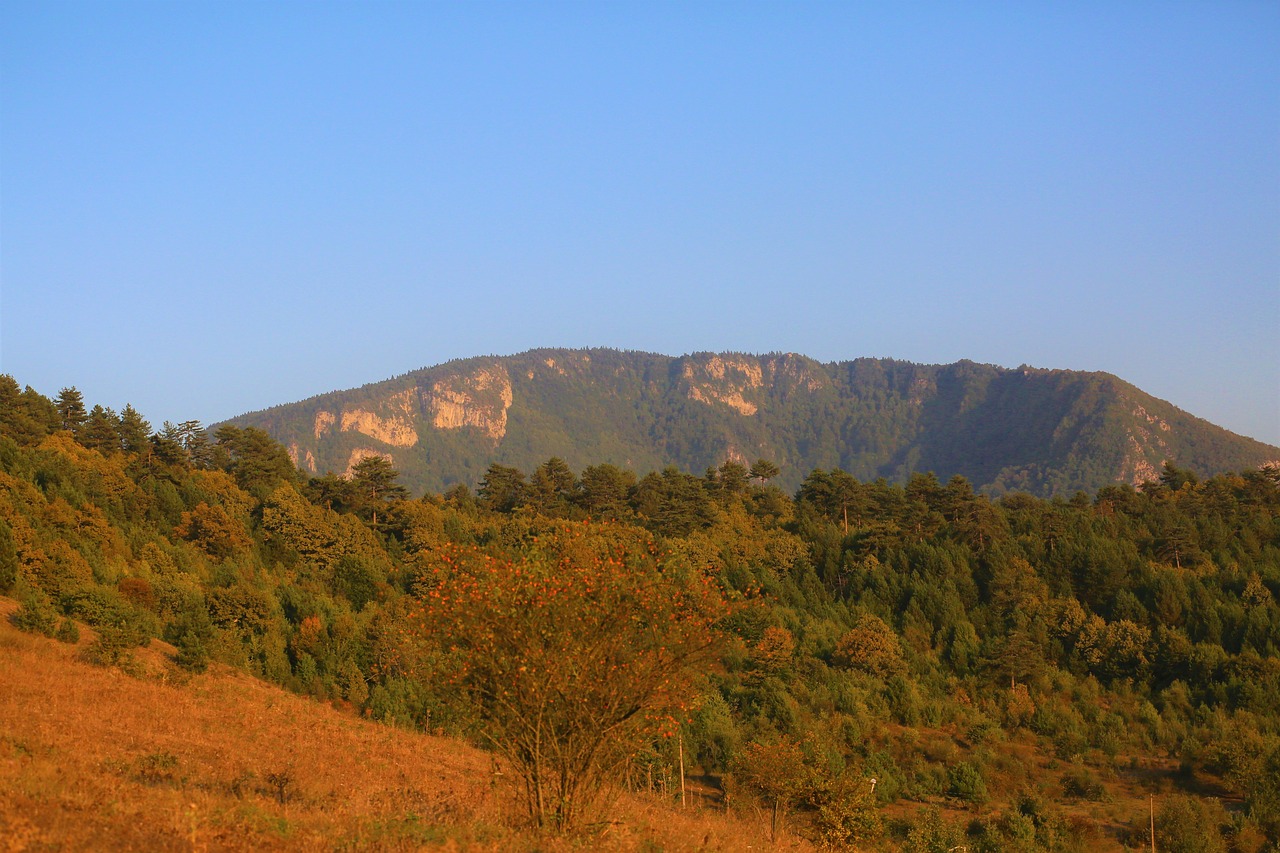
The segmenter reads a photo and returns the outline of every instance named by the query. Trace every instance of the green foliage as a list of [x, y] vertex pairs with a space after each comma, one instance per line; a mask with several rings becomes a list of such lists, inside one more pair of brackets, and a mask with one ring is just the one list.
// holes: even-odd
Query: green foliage
[[55, 633], [56, 613], [48, 596], [38, 589], [27, 588], [20, 595], [20, 606], [12, 617], [13, 624], [21, 630], [52, 637]]
[[945, 820], [937, 809], [929, 808], [913, 821], [904, 844], [901, 849], [902, 853], [950, 853], [962, 845], [963, 836], [959, 828]]
[[799, 744], [785, 737], [773, 742], [751, 742], [740, 755], [733, 768], [734, 777], [742, 786], [760, 796], [771, 808], [772, 815], [770, 841], [776, 841], [779, 827], [793, 804], [801, 798], [811, 785], [812, 772], [805, 762], [805, 757]]
[[[1180, 794], [1161, 797], [1155, 815], [1155, 845], [1158, 850], [1170, 853], [1225, 853], [1228, 849], [1222, 834], [1222, 827], [1228, 824], [1226, 812], [1217, 800], [1200, 799]], [[1130, 833], [1131, 842], [1143, 843], [1149, 840], [1149, 824], [1140, 818]]]
[[[302, 485], [282, 446], [244, 424], [221, 429], [213, 445], [194, 421], [151, 433], [140, 413], [93, 407], [83, 419], [69, 394], [57, 403], [0, 376], [0, 585], [20, 597], [15, 623], [74, 642], [75, 617], [98, 633], [85, 655], [130, 670], [135, 645], [161, 635], [178, 647], [177, 664], [195, 673], [217, 660], [397, 725], [466, 736], [502, 748], [515, 766], [553, 768], [521, 777], [548, 827], [570, 826], [604, 779], [673, 778], [677, 729], [689, 766], [740, 779], [735, 795], [753, 791], [823, 845], [870, 845], [882, 834], [878, 804], [950, 796], [976, 811], [967, 837], [929, 813], [887, 830], [916, 850], [946, 841], [983, 850], [1084, 849], [1100, 830], [1060, 816], [1047, 794], [1096, 814], [1110, 784], [1152, 753], [1180, 756], [1185, 770], [1165, 783], [1189, 799], [1160, 798], [1169, 827], [1205, 825], [1243, 851], [1280, 841], [1280, 480], [1271, 470], [1202, 475], [1177, 466], [1140, 490], [1118, 484], [1058, 501], [1007, 493], [996, 502], [972, 487], [986, 475], [936, 466], [948, 479], [910, 470], [924, 460], [962, 459], [961, 447], [923, 441], [902, 456], [895, 429], [921, 430], [950, 411], [978, 433], [993, 427], [983, 406], [1017, 399], [999, 372], [969, 364], [935, 388], [940, 372], [866, 361], [831, 380], [830, 366], [777, 361], [804, 378], [788, 392], [809, 420], [789, 423], [767, 383], [731, 391], [759, 409], [747, 418], [724, 405], [731, 388], [695, 358], [675, 365], [681, 383], [667, 398], [659, 381], [622, 408], [635, 423], [673, 407], [664, 452], [635, 455], [631, 438], [617, 435], [596, 458], [577, 456], [568, 437], [544, 456], [525, 456], [557, 422], [513, 404], [499, 464], [476, 461], [494, 442], [474, 427], [447, 430], [461, 482], [446, 495], [404, 500], [386, 456], [371, 456], [355, 481], [327, 474]], [[841, 457], [842, 437], [818, 416], [840, 408], [843, 383], [877, 403], [896, 426], [867, 433], [866, 458]], [[566, 370], [556, 403], [589, 438], [597, 417], [576, 377], [604, 381], [584, 362], [556, 362]], [[995, 480], [1056, 488], [1094, 470], [1077, 446], [1072, 469], [1004, 467]], [[756, 447], [778, 460], [776, 481], [802, 484], [794, 499], [728, 456], [728, 447]], [[555, 710], [531, 749], [512, 698]], [[586, 788], [549, 784], [596, 737]], [[1243, 805], [1230, 819], [1200, 794], [1206, 773]], [[787, 442], [802, 439], [824, 466], [804, 476]], [[746, 424], [752, 441], [729, 445], [694, 437], [708, 425], [727, 437]], [[912, 413], [895, 390], [919, 381], [928, 414]], [[357, 446], [352, 431], [330, 430], [344, 468]], [[1045, 428], [1061, 421], [1052, 395], [1039, 392]], [[625, 378], [628, 359], [612, 354], [599, 366]], [[701, 651], [692, 639], [705, 628], [725, 642]], [[663, 463], [697, 457], [705, 477]], [[752, 772], [771, 749], [780, 750], [774, 772]], [[407, 483], [421, 461], [397, 452]], [[633, 459], [637, 473], [596, 459]]]
[[865, 614], [858, 619], [853, 628], [839, 639], [833, 657], [833, 662], [837, 665], [865, 672], [885, 679], [905, 672], [906, 666], [897, 636], [883, 620], [871, 614]]
[[75, 622], [68, 618], [64, 617], [58, 624], [53, 636], [61, 642], [74, 645], [78, 643], [80, 639], [80, 632], [78, 627]]
[[129, 674], [138, 674], [139, 666], [133, 651], [145, 638], [140, 637], [137, 632], [127, 627], [104, 625], [98, 628], [98, 636], [82, 651], [82, 657], [88, 662], [98, 666], [117, 668]]
[[947, 793], [952, 796], [957, 797], [967, 802], [979, 805], [986, 802], [988, 798], [987, 786], [981, 772], [977, 766], [970, 762], [964, 761], [949, 767], [947, 773]]
[[808, 803], [815, 809], [814, 822], [818, 841], [824, 849], [838, 850], [855, 849], [857, 843], [877, 839], [883, 834], [884, 828], [877, 806], [871, 794], [869, 781], [849, 774], [832, 779], [820, 781], [812, 787]]
[[19, 563], [16, 548], [10, 527], [4, 520], [0, 519], [0, 593], [9, 593], [17, 583]]

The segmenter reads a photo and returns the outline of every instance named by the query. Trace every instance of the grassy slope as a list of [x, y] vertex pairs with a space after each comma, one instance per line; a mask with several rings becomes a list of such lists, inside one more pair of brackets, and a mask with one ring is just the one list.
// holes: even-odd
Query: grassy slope
[[[78, 657], [94, 633], [82, 625], [78, 647], [21, 632], [9, 622], [17, 602], [0, 596], [0, 836], [10, 849], [265, 850], [357, 849], [608, 850], [681, 850], [812, 849], [803, 839], [786, 832], [775, 847], [767, 843], [767, 816], [757, 808], [726, 815], [710, 788], [696, 792], [687, 811], [655, 798], [623, 793], [609, 804], [586, 836], [550, 840], [520, 828], [520, 808], [487, 754], [456, 741], [394, 729], [294, 694], [218, 665], [202, 676], [189, 677], [171, 663], [172, 647], [157, 640], [137, 653], [143, 672], [138, 678], [90, 665]], [[994, 790], [991, 805], [971, 810], [948, 798], [929, 799], [957, 824], [993, 811], [1020, 789], [1035, 789], [1064, 806], [1071, 836], [1093, 851], [1120, 850], [1118, 836], [1145, 816], [1148, 795], [1178, 790], [1175, 760], [1118, 758], [1111, 773], [1099, 773], [1107, 791], [1101, 802], [1069, 801], [1057, 784], [1065, 767], [1028, 741], [1003, 742], [996, 749], [1007, 790]], [[946, 732], [923, 729], [897, 732], [895, 737], [935, 742], [948, 764], [966, 757]], [[921, 804], [900, 802], [883, 809], [885, 819], [909, 820]], [[1222, 795], [1211, 780], [1202, 780], [1200, 795]], [[886, 838], [875, 850], [897, 846]]]
[[[18, 631], [7, 619], [18, 604], [0, 597], [0, 836], [10, 849], [264, 850], [281, 849], [415, 849], [427, 847], [505, 850], [609, 849], [736, 850], [765, 847], [763, 823], [694, 808], [684, 811], [642, 796], [620, 795], [588, 837], [546, 840], [519, 828], [519, 806], [496, 776], [489, 756], [456, 741], [393, 729], [284, 691], [221, 666], [197, 677], [186, 677], [170, 663], [172, 648], [158, 641], [137, 653], [145, 674], [137, 678], [82, 662], [75, 647]], [[809, 849], [805, 843], [789, 835], [785, 849]], [[81, 625], [80, 649], [92, 640], [92, 632]]]

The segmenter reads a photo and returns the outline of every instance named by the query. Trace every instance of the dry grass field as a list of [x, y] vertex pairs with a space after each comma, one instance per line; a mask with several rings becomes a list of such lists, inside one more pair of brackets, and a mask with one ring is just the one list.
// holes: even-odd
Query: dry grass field
[[[389, 728], [217, 666], [201, 676], [187, 676], [171, 664], [172, 648], [157, 641], [137, 653], [142, 672], [137, 677], [84, 663], [78, 656], [94, 635], [83, 625], [77, 646], [20, 632], [8, 620], [17, 602], [0, 598], [0, 851], [45, 850], [497, 850], [741, 850], [769, 848], [764, 817], [726, 815], [713, 808], [680, 809], [654, 799], [621, 793], [587, 832], [571, 838], [548, 838], [522, 828], [520, 808], [487, 754], [459, 742]], [[777, 846], [782, 849], [810, 849], [802, 839], [786, 835]]]

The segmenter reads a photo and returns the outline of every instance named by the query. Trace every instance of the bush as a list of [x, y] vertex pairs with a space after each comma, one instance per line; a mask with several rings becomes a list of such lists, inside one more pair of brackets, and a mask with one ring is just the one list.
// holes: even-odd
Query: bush
[[902, 849], [902, 853], [948, 853], [963, 843], [963, 837], [959, 828], [945, 821], [938, 810], [934, 808], [928, 808], [913, 821]]
[[11, 618], [12, 623], [21, 630], [50, 637], [54, 636], [56, 615], [48, 596], [36, 589], [27, 589], [20, 598], [20, 607]]
[[1087, 768], [1082, 766], [1074, 766], [1062, 775], [1061, 782], [1064, 795], [1068, 797], [1096, 802], [1104, 800], [1106, 796], [1105, 788], [1101, 781]]
[[980, 771], [972, 762], [965, 761], [954, 765], [948, 769], [947, 776], [948, 794], [974, 804], [980, 804], [986, 802], [988, 795], [986, 784]]
[[19, 563], [15, 546], [9, 526], [6, 522], [0, 519], [0, 593], [8, 593], [17, 584]]
[[136, 632], [128, 628], [109, 626], [104, 626], [98, 629], [98, 636], [84, 651], [82, 655], [86, 661], [98, 666], [118, 668], [129, 674], [137, 674], [140, 669], [132, 650], [139, 644], [139, 637]]
[[[1226, 812], [1216, 799], [1207, 800], [1179, 794], [1163, 797], [1158, 804], [1155, 819], [1156, 848], [1164, 853], [1226, 853], [1227, 847], [1220, 828], [1228, 822]], [[1150, 832], [1148, 819], [1144, 817], [1134, 820], [1128, 833], [1128, 841], [1131, 846], [1144, 846], [1149, 844]]]
[[883, 834], [884, 828], [872, 794], [870, 780], [851, 776], [844, 776], [816, 785], [811, 795], [811, 805], [817, 808], [814, 821], [820, 843], [825, 849], [847, 850], [856, 842], [878, 838]]
[[69, 618], [64, 617], [59, 623], [56, 631], [54, 635], [56, 640], [69, 644], [77, 644], [80, 639], [80, 633], [78, 627], [74, 621]]

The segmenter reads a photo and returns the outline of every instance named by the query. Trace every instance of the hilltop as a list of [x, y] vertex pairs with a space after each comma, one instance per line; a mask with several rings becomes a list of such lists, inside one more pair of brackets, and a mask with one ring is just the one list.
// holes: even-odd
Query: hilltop
[[389, 457], [412, 492], [440, 491], [457, 482], [474, 488], [493, 462], [528, 470], [555, 456], [577, 469], [604, 461], [642, 474], [671, 465], [696, 473], [728, 461], [746, 464], [763, 457], [779, 466], [778, 486], [793, 491], [814, 468], [840, 468], [860, 479], [904, 482], [915, 472], [933, 471], [943, 482], [957, 474], [992, 496], [1019, 490], [1042, 496], [1092, 492], [1108, 484], [1154, 481], [1166, 461], [1210, 475], [1280, 459], [1280, 449], [1231, 433], [1159, 400], [1110, 374], [1024, 367], [1016, 370], [964, 361], [948, 365], [923, 365], [880, 358], [821, 363], [797, 354], [752, 355], [702, 353], [678, 357], [607, 349], [541, 349], [510, 356], [489, 356], [453, 361], [354, 389], [334, 392], [234, 418], [229, 424], [259, 427], [286, 446], [295, 463], [308, 474], [343, 473], [371, 453]]

